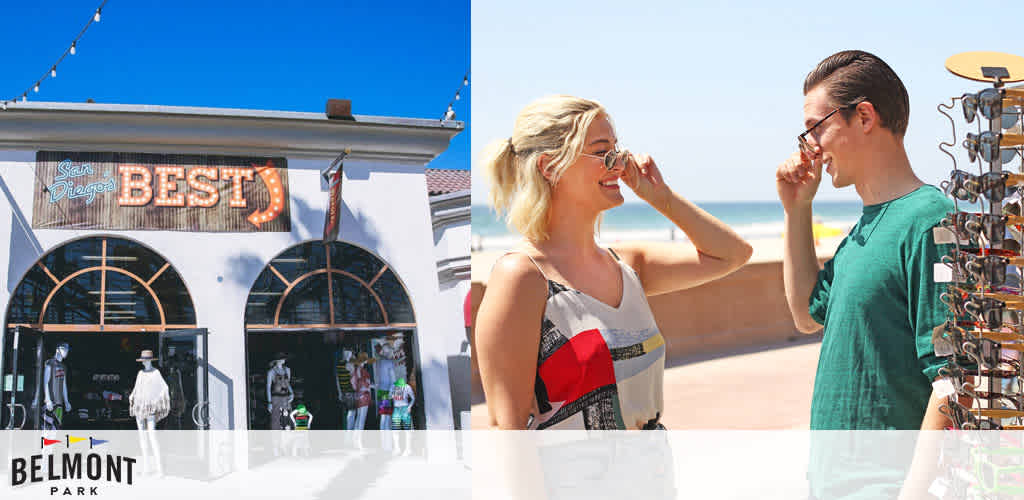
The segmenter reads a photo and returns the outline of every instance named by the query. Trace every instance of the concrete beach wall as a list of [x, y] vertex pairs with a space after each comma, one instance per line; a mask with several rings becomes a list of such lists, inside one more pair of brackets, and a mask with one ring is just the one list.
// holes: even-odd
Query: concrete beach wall
[[[659, 327], [666, 341], [668, 361], [711, 355], [778, 344], [803, 336], [795, 327], [785, 300], [781, 260], [750, 263], [725, 278], [694, 288], [648, 298]], [[475, 280], [472, 284], [472, 304], [474, 318], [487, 286]], [[472, 374], [474, 403], [484, 402], [477, 365], [474, 357]]]

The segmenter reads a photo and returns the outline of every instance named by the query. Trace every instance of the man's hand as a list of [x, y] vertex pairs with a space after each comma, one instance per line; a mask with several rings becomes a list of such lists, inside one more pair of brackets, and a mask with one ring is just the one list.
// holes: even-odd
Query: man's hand
[[820, 148], [816, 147], [814, 157], [802, 151], [798, 151], [779, 165], [776, 174], [778, 195], [783, 206], [786, 211], [796, 206], [809, 206], [816, 193], [822, 177], [822, 166], [820, 152]]

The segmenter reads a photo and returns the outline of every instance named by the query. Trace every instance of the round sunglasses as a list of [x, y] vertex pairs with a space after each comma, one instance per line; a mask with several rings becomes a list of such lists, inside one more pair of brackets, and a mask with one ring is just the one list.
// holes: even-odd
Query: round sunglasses
[[621, 157], [624, 166], [625, 164], [626, 156], [629, 152], [625, 149], [620, 149], [617, 147], [602, 155], [598, 155], [586, 153], [579, 153], [583, 156], [598, 158], [602, 159], [603, 164], [606, 170], [612, 170]]

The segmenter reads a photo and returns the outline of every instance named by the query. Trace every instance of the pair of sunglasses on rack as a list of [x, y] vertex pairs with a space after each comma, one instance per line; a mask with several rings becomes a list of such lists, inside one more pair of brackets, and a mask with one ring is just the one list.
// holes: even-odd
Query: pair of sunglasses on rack
[[940, 299], [957, 317], [968, 316], [973, 318], [986, 328], [994, 330], [1002, 327], [1004, 314], [1008, 309], [1019, 310], [1024, 309], [1024, 301], [1005, 301], [978, 293], [964, 292], [958, 289], [954, 289], [949, 292], [945, 292], [940, 295]]
[[966, 383], [970, 383], [965, 378], [969, 376], [974, 377], [986, 377], [1003, 380], [1015, 381], [1019, 378], [1019, 374], [1012, 370], [981, 370], [964, 368], [956, 363], [950, 363], [939, 369], [938, 374], [942, 377], [947, 379], [952, 383], [954, 387], [961, 387]]
[[988, 370], [1008, 369], [1020, 372], [1021, 364], [1019, 360], [1014, 358], [1006, 358], [1002, 356], [1004, 350], [1020, 352], [1024, 350], [1024, 345], [1018, 344], [1003, 343], [987, 338], [968, 337], [962, 340], [961, 349], [962, 354], [970, 359], [980, 367]]
[[971, 409], [951, 398], [939, 408], [939, 412], [951, 419], [956, 427], [965, 430], [1005, 430], [1021, 428], [1018, 426], [1005, 426], [997, 419], [1010, 418], [1019, 418], [1024, 416], [1024, 412], [1013, 410], [991, 409]]
[[977, 389], [975, 385], [969, 382], [966, 382], [957, 389], [957, 393], [963, 395], [979, 400], [1002, 403], [1009, 406], [1009, 409], [1019, 411], [1024, 410], [1024, 396], [1020, 392], [1007, 394], [1007, 393], [985, 391]]
[[939, 224], [951, 230], [958, 235], [967, 235], [969, 239], [976, 241], [983, 234], [987, 241], [1004, 241], [1006, 224], [1017, 225], [1024, 224], [1024, 217], [1015, 215], [993, 214], [983, 214], [963, 212], [949, 213]]
[[960, 200], [975, 203], [979, 195], [983, 195], [991, 202], [999, 203], [1013, 192], [1013, 188], [1024, 184], [1024, 175], [1005, 172], [990, 172], [980, 175], [974, 175], [968, 172], [959, 169], [951, 171], [949, 181], [944, 181], [939, 185], [948, 194]]
[[994, 133], [990, 131], [986, 131], [979, 134], [967, 133], [966, 138], [963, 142], [963, 147], [967, 149], [970, 162], [974, 162], [979, 155], [985, 162], [993, 162], [998, 156], [1003, 164], [1013, 160], [1018, 151], [1014, 149], [1007, 149], [1003, 150], [1000, 148], [1013, 148], [1024, 145], [1024, 135]]
[[1003, 89], [989, 88], [976, 93], [966, 93], [961, 96], [962, 107], [965, 119], [968, 123], [972, 123], [977, 113], [989, 120], [1002, 119], [1002, 129], [1010, 128], [1016, 123], [1018, 111], [1011, 107], [1021, 104], [1024, 99], [1024, 90], [1018, 89]]
[[1007, 281], [1007, 265], [1019, 266], [1024, 265], [1024, 258], [991, 254], [983, 255], [973, 252], [962, 250], [953, 250], [950, 254], [942, 256], [940, 260], [953, 270], [953, 283], [983, 284], [990, 286], [1004, 286]]

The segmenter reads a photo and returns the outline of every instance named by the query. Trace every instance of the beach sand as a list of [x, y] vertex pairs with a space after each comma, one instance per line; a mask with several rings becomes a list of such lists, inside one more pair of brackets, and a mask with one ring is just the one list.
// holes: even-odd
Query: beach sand
[[[665, 412], [663, 423], [670, 429], [805, 429], [809, 426], [810, 402], [820, 343], [820, 335], [805, 336], [796, 330], [785, 302], [782, 278], [783, 238], [748, 240], [755, 249], [751, 261], [730, 276], [695, 288], [649, 298], [653, 312], [666, 341]], [[471, 254], [474, 314], [494, 263], [505, 251], [484, 251]], [[488, 418], [475, 361], [473, 367], [473, 427], [480, 429], [487, 428]], [[817, 255], [822, 262], [831, 257], [844, 237], [840, 236], [821, 240], [816, 248]]]

